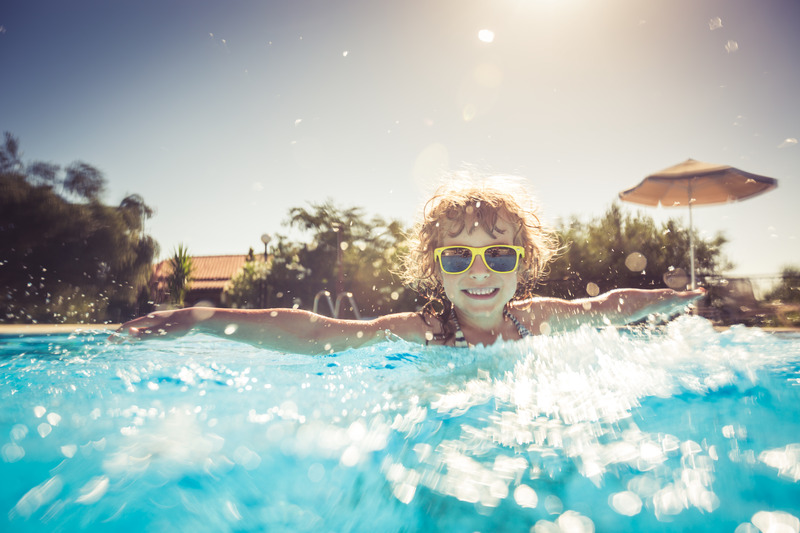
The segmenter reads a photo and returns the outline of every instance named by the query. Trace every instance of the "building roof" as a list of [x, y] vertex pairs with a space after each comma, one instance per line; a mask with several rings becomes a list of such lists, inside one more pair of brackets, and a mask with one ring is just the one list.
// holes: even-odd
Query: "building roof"
[[[227, 282], [241, 269], [246, 262], [248, 257], [246, 254], [238, 255], [192, 256], [192, 279], [189, 285], [189, 290], [222, 290]], [[153, 278], [157, 286], [157, 290], [166, 290], [166, 280], [171, 271], [168, 259], [154, 265], [154, 274]], [[256, 260], [263, 259], [256, 254]]]

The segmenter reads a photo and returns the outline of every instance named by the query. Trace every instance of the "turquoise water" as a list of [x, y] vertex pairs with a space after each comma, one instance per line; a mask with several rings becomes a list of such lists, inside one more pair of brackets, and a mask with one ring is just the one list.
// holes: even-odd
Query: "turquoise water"
[[800, 336], [741, 328], [718, 334], [704, 319], [685, 317], [657, 330], [582, 330], [560, 337], [541, 337], [479, 349], [427, 348], [398, 341], [319, 358], [265, 351], [211, 337], [195, 336], [175, 341], [112, 345], [101, 335], [0, 337], [0, 531], [463, 531], [578, 532], [601, 531], [800, 531]]

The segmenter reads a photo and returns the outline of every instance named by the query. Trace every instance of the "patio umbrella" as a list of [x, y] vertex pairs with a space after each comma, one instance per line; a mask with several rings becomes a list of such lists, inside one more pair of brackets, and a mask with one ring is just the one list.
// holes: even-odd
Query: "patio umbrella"
[[726, 165], [713, 164], [689, 159], [684, 162], [647, 176], [641, 183], [634, 187], [619, 193], [620, 200], [654, 206], [660, 204], [665, 207], [689, 207], [691, 282], [691, 288], [695, 289], [695, 268], [694, 245], [692, 230], [692, 206], [696, 204], [701, 205], [727, 203], [746, 199], [771, 190], [777, 187], [777, 179], [754, 174]]

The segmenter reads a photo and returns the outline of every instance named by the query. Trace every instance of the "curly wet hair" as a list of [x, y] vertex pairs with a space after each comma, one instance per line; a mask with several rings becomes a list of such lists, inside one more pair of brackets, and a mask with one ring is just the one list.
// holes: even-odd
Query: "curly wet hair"
[[524, 247], [525, 255], [518, 271], [518, 283], [514, 300], [529, 298], [538, 281], [546, 274], [548, 264], [560, 247], [555, 232], [543, 225], [536, 213], [535, 203], [518, 178], [498, 177], [474, 179], [457, 176], [441, 186], [424, 206], [420, 219], [415, 225], [407, 240], [408, 251], [403, 258], [403, 270], [400, 274], [407, 285], [418, 292], [437, 308], [433, 314], [446, 317], [450, 310], [434, 257], [434, 248], [441, 246], [445, 235], [456, 236], [466, 228], [470, 232], [480, 229], [493, 237], [500, 233], [496, 223], [502, 218], [518, 228], [513, 236], [513, 244]]

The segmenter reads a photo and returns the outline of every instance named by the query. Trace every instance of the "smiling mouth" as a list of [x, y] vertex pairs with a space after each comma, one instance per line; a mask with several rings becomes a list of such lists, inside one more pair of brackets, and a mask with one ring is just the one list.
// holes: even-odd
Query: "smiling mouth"
[[500, 290], [497, 288], [473, 288], [471, 289], [465, 289], [462, 291], [472, 298], [490, 298], [494, 296]]

